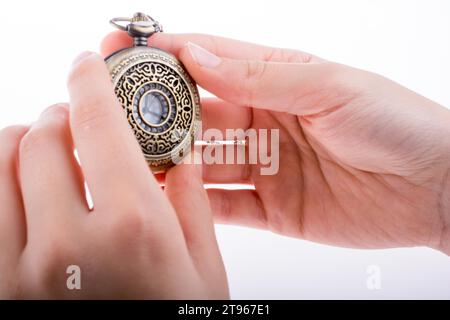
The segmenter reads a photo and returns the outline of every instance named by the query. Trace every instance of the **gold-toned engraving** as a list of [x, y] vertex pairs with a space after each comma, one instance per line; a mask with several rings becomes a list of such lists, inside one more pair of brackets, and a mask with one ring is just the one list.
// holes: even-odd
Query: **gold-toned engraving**
[[111, 76], [116, 95], [124, 110], [128, 121], [140, 145], [146, 159], [153, 172], [163, 172], [190, 152], [191, 147], [195, 140], [201, 123], [200, 99], [195, 83], [178, 60], [172, 55], [164, 51], [154, 48], [141, 46], [125, 49], [114, 54], [106, 60]]

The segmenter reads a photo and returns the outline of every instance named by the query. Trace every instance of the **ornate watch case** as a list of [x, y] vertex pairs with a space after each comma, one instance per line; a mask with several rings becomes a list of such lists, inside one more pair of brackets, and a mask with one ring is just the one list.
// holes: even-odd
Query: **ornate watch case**
[[[116, 95], [123, 108], [128, 121], [139, 143], [151, 170], [155, 173], [163, 172], [178, 162], [189, 153], [201, 126], [201, 110], [199, 94], [195, 83], [178, 59], [171, 54], [162, 50], [147, 46], [147, 39], [156, 32], [162, 32], [162, 27], [156, 21], [147, 15], [137, 12], [132, 18], [113, 18], [110, 23], [134, 37], [134, 46], [114, 53], [105, 59], [110, 73]], [[128, 22], [125, 26], [121, 22]]]

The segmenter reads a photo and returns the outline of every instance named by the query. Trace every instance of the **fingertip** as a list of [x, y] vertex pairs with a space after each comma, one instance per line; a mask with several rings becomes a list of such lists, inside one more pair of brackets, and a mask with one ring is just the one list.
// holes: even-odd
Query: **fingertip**
[[204, 66], [202, 61], [200, 60], [205, 57], [197, 57], [194, 52], [198, 46], [190, 42], [186, 42], [179, 50], [178, 55], [179, 60], [180, 60], [189, 73], [194, 79], [198, 84], [202, 85], [202, 82], [211, 75], [211, 71], [214, 69], [208, 61], [206, 63], [209, 67]]
[[39, 120], [45, 117], [50, 114], [55, 114], [59, 115], [60, 118], [65, 118], [68, 116], [69, 112], [69, 105], [66, 103], [56, 103], [44, 109], [41, 113], [39, 117]]
[[218, 56], [203, 47], [191, 42], [187, 42], [180, 50], [179, 54], [179, 58], [189, 73], [199, 86], [212, 93], [221, 99], [232, 102], [236, 102], [237, 100], [235, 96], [236, 90], [230, 90], [239, 86], [238, 81], [230, 83], [230, 79], [233, 78], [237, 80], [240, 80], [236, 74], [235, 62], [229, 59]]
[[86, 51], [82, 52], [76, 56], [72, 63], [71, 70], [72, 71], [78, 68], [86, 61], [96, 56], [99, 56], [95, 53], [90, 51]]
[[74, 85], [89, 79], [93, 75], [97, 76], [94, 78], [99, 78], [98, 75], [104, 75], [105, 79], [107, 77], [109, 82], [109, 73], [107, 69], [103, 58], [99, 54], [92, 52], [87, 51], [79, 54], [72, 64], [72, 66], [68, 76], [67, 85], [70, 90]]
[[110, 55], [115, 52], [128, 47], [131, 47], [133, 43], [132, 39], [126, 32], [118, 30], [119, 31], [114, 31], [105, 36], [101, 42], [100, 47], [101, 56], [106, 57]]
[[152, 35], [149, 39], [149, 46], [157, 48], [168, 52], [178, 57], [180, 52], [187, 40], [185, 40], [183, 36], [179, 34], [173, 34], [162, 32]]
[[187, 42], [179, 49], [178, 54], [178, 58], [182, 61], [185, 66], [190, 65], [195, 62], [191, 53], [189, 49], [189, 43], [191, 42]]
[[[22, 124], [20, 125], [14, 125], [10, 126], [0, 129], [0, 138], [1, 142], [0, 145], [3, 147], [10, 144], [15, 144], [20, 141], [23, 136], [28, 132], [32, 124], [28, 125]], [[4, 149], [1, 151], [5, 151]]]

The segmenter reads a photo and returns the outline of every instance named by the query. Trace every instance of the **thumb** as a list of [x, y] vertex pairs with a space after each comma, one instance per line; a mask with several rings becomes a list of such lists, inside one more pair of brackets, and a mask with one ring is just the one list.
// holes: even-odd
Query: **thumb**
[[315, 114], [324, 111], [329, 107], [336, 104], [336, 100], [326, 104], [326, 99], [338, 94], [342, 70], [344, 66], [332, 62], [310, 63], [286, 63], [251, 60], [238, 60], [218, 56], [193, 43], [188, 42], [178, 55], [191, 75], [201, 87], [217, 96], [234, 104], [301, 115]]

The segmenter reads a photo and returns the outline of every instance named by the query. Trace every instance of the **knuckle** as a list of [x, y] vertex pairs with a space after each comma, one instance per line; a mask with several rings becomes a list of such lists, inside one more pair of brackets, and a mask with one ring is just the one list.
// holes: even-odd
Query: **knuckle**
[[0, 152], [0, 165], [3, 169], [4, 166], [9, 167], [15, 157], [18, 150], [18, 147], [23, 136], [27, 131], [28, 127], [24, 126], [17, 125], [11, 126], [4, 128], [0, 130], [0, 145], [2, 149], [2, 152]]
[[277, 61], [282, 61], [280, 56], [284, 55], [283, 54], [283, 52], [278, 48], [268, 48], [268, 50], [265, 55], [264, 58], [265, 61], [272, 61], [276, 62]]
[[94, 61], [91, 59], [84, 59], [83, 61], [79, 63], [74, 66], [69, 75], [67, 81], [67, 83], [69, 87], [75, 85], [84, 79], [90, 74], [91, 74], [92, 70], [95, 65], [93, 65]]
[[20, 143], [19, 149], [19, 153], [21, 158], [23, 157], [27, 158], [31, 156], [35, 150], [40, 148], [45, 141], [45, 137], [49, 136], [47, 128], [42, 127], [38, 128], [33, 128], [25, 134]]
[[334, 87], [341, 87], [345, 85], [348, 81], [347, 75], [349, 71], [349, 68], [340, 64], [332, 62], [326, 62], [320, 64], [321, 69], [317, 75], [326, 80], [327, 78], [327, 84]]
[[46, 241], [40, 244], [35, 253], [29, 260], [30, 265], [26, 268], [31, 271], [31, 282], [37, 286], [43, 288], [51, 288], [57, 286], [65, 286], [66, 271], [68, 266], [78, 263], [78, 256], [74, 246], [66, 240], [58, 239], [58, 241]]
[[49, 241], [41, 250], [40, 256], [46, 258], [41, 260], [40, 261], [41, 271], [52, 273], [51, 271], [55, 268], [58, 269], [60, 265], [64, 265], [64, 261], [70, 260], [70, 256], [69, 251], [70, 251], [67, 245], [64, 241], [58, 240], [60, 241]]
[[42, 149], [42, 147], [46, 146], [51, 140], [56, 139], [62, 135], [67, 130], [67, 126], [64, 122], [54, 119], [52, 120], [39, 122], [35, 125], [25, 134], [20, 142], [19, 151], [20, 157], [32, 157], [35, 151]]
[[68, 104], [64, 103], [58, 103], [50, 106], [45, 109], [41, 114], [41, 118], [46, 118], [55, 117], [59, 119], [65, 120], [68, 116]]
[[311, 54], [294, 50], [283, 50], [284, 57], [284, 61], [288, 63], [300, 63], [304, 64], [309, 63], [312, 61], [313, 57]]
[[146, 198], [137, 192], [129, 193], [120, 193], [120, 201], [116, 202], [113, 209], [108, 214], [112, 217], [110, 220], [111, 225], [109, 229], [114, 237], [123, 234], [125, 239], [132, 237], [133, 238], [138, 237], [144, 233], [146, 227], [149, 208], [145, 205], [146, 201], [141, 200]]
[[247, 80], [252, 82], [261, 80], [264, 76], [266, 72], [266, 68], [267, 64], [265, 62], [254, 60], [247, 60], [246, 63], [246, 78]]
[[[12, 125], [14, 126], [9, 126], [4, 128], [0, 130], [0, 136], [1, 142], [14, 141], [18, 141], [28, 129], [28, 127], [21, 125]], [[4, 143], [0, 144], [3, 145], [3, 144]]]
[[127, 249], [131, 245], [136, 244], [137, 240], [140, 240], [146, 233], [146, 222], [145, 213], [141, 210], [135, 207], [130, 209], [130, 207], [125, 209], [116, 209], [115, 216], [111, 221], [111, 225], [109, 229], [111, 237], [115, 240], [113, 242], [117, 245], [116, 247]]
[[280, 48], [269, 48], [267, 52], [264, 57], [264, 61], [273, 62], [296, 63], [310, 63], [313, 57], [311, 54], [303, 52], [297, 50]]
[[349, 67], [333, 62], [324, 62], [309, 65], [310, 71], [309, 81], [302, 81], [302, 90], [299, 91], [299, 94], [294, 94], [290, 103], [290, 108], [294, 114], [297, 109], [298, 105], [305, 104], [314, 106], [314, 110], [310, 114], [315, 116], [327, 114], [352, 100], [357, 94], [356, 86], [352, 79], [355, 79], [355, 75], [348, 73], [353, 71]]
[[[319, 97], [321, 92], [323, 100], [329, 99], [327, 100], [337, 105], [341, 105], [347, 103], [363, 92], [365, 89], [368, 73], [337, 63], [331, 62], [320, 63], [321, 69], [317, 75], [322, 79], [322, 89], [318, 94]], [[326, 95], [324, 92], [330, 92]]]
[[245, 61], [245, 71], [244, 82], [242, 86], [242, 90], [247, 97], [247, 103], [253, 106], [254, 96], [261, 88], [261, 87], [265, 87], [264, 81], [265, 81], [267, 70], [267, 63], [262, 61], [250, 60]]

